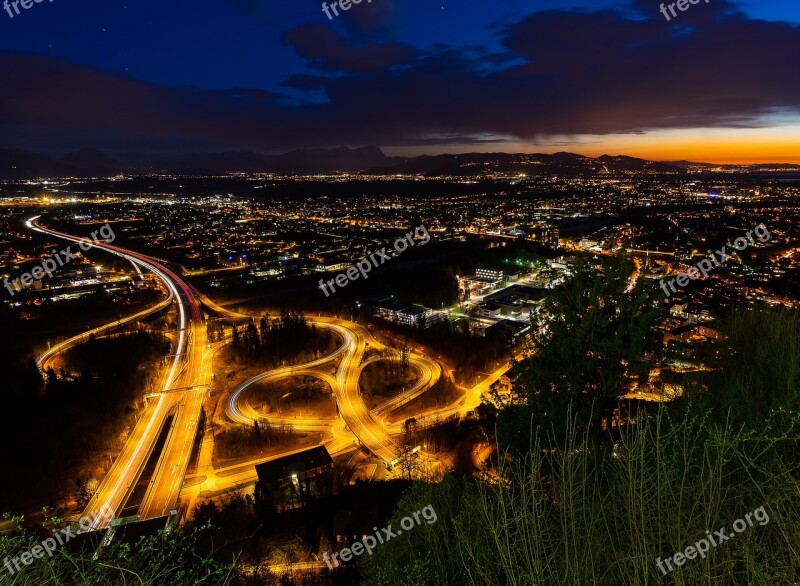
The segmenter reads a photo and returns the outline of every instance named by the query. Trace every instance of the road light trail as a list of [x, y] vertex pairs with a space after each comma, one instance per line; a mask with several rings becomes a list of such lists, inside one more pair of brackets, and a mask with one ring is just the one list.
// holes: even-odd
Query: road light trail
[[[172, 395], [164, 394], [154, 400], [145, 410], [118, 458], [106, 475], [86, 509], [85, 514], [96, 518], [93, 527], [97, 529], [106, 527], [114, 515], [118, 515], [132, 492], [151, 453], [165, 421], [176, 400]], [[26, 221], [26, 226], [31, 230], [76, 243], [89, 243], [93, 247], [118, 256], [155, 274], [168, 290], [172, 299], [177, 302], [178, 314], [178, 342], [171, 366], [166, 375], [163, 387], [164, 392], [172, 387], [184, 355], [191, 350], [189, 340], [189, 326], [193, 326], [193, 331], [202, 330], [202, 315], [193, 294], [186, 284], [171, 270], [147, 257], [106, 243], [90, 242], [86, 239], [58, 232], [38, 225], [38, 215]], [[185, 375], [191, 377], [194, 373]]]
[[[204, 398], [211, 372], [210, 353], [206, 352], [207, 340], [200, 303], [211, 311], [232, 318], [248, 317], [219, 307], [165, 266], [151, 258], [104, 243], [92, 242], [91, 246], [118, 256], [155, 274], [169, 292], [169, 299], [163, 302], [164, 307], [175, 301], [178, 309], [178, 346], [160, 393], [150, 404], [135, 427], [120, 456], [112, 466], [86, 509], [86, 514], [96, 516], [95, 528], [106, 527], [113, 516], [100, 514], [104, 508], [118, 515], [134, 488], [169, 414], [174, 411], [173, 423], [153, 477], [139, 511], [139, 519], [145, 519], [165, 515], [177, 504], [197, 433]], [[264, 380], [299, 374], [314, 376], [326, 381], [332, 389], [342, 418], [352, 432], [367, 449], [386, 463], [397, 460], [398, 448], [391, 435], [397, 427], [374, 416], [392, 411], [417, 397], [437, 382], [443, 373], [439, 363], [412, 353], [411, 360], [420, 373], [420, 380], [408, 391], [382, 404], [370, 413], [359, 392], [359, 379], [365, 367], [379, 358], [363, 359], [369, 346], [376, 349], [386, 348], [361, 326], [335, 318], [314, 317], [309, 320], [336, 333], [343, 339], [342, 345], [329, 355], [302, 365], [274, 370], [252, 378], [236, 388], [228, 400], [228, 413], [233, 421], [250, 423], [253, 409], [239, 407], [243, 394], [252, 384]], [[462, 414], [473, 405], [477, 405], [488, 384], [488, 380], [467, 391], [467, 396], [449, 406], [425, 415]], [[36, 224], [37, 216], [25, 223], [32, 230], [77, 243], [89, 241], [47, 229]], [[88, 332], [65, 342], [45, 354], [42, 362], [92, 334]], [[342, 356], [334, 377], [320, 367]], [[320, 428], [320, 422], [309, 419], [297, 423], [310, 429]], [[178, 393], [166, 392], [177, 387], [188, 389]], [[491, 378], [498, 377], [503, 369], [499, 369]], [[331, 421], [325, 420], [321, 426], [330, 426]]]
[[[369, 364], [383, 358], [378, 356], [363, 360], [368, 346], [377, 349], [386, 348], [364, 329], [356, 324], [334, 318], [310, 317], [309, 321], [321, 327], [330, 329], [342, 337], [343, 344], [333, 353], [311, 362], [291, 367], [284, 367], [260, 374], [240, 384], [231, 394], [227, 402], [227, 412], [230, 420], [249, 426], [255, 419], [264, 419], [243, 400], [244, 393], [255, 383], [302, 374], [306, 374], [326, 380], [331, 387], [336, 399], [340, 414], [352, 432], [367, 449], [387, 463], [396, 459], [398, 448], [383, 424], [379, 423], [363, 402], [359, 389], [359, 382], [362, 371]], [[378, 407], [378, 413], [395, 409], [416, 397], [436, 383], [441, 375], [441, 367], [433, 360], [412, 354], [414, 365], [421, 373], [420, 379], [410, 390]], [[330, 362], [339, 356], [343, 356], [335, 377], [331, 377], [318, 367]], [[319, 423], [305, 419], [297, 422], [296, 429], [312, 430], [319, 427]], [[279, 418], [267, 418], [268, 421], [293, 424], [291, 420]]]
[[140, 321], [165, 309], [171, 305], [174, 299], [172, 291], [169, 289], [169, 295], [167, 299], [152, 307], [120, 320], [109, 323], [73, 337], [55, 345], [39, 356], [35, 362], [40, 371], [45, 371], [49, 363], [54, 357], [65, 352], [81, 343], [85, 342], [92, 336], [99, 337], [107, 332], [112, 331], [133, 322]]

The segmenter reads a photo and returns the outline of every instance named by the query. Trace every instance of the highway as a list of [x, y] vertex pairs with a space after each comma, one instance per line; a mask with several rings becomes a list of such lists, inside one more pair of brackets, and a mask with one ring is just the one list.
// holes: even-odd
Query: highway
[[[211, 366], [206, 354], [206, 332], [199, 302], [194, 293], [180, 277], [162, 264], [146, 256], [119, 248], [108, 243], [92, 242], [92, 246], [125, 259], [137, 266], [155, 274], [169, 292], [170, 302], [177, 303], [178, 340], [170, 365], [163, 376], [162, 391], [151, 401], [143, 412], [121, 453], [108, 472], [83, 514], [96, 517], [93, 527], [99, 529], [106, 527], [113, 518], [119, 515], [132, 492], [154, 448], [157, 439], [170, 413], [175, 413], [167, 441], [139, 512], [139, 519], [146, 519], [167, 514], [177, 503], [196, 432]], [[39, 225], [37, 216], [26, 221], [28, 229], [78, 244], [88, 239], [57, 232]], [[178, 388], [187, 389], [182, 391], [172, 391]]]
[[[413, 353], [409, 356], [410, 364], [420, 372], [420, 379], [411, 389], [379, 406], [371, 412], [367, 408], [360, 394], [359, 381], [362, 372], [367, 365], [383, 358], [379, 356], [363, 359], [368, 347], [374, 350], [382, 350], [386, 347], [361, 326], [351, 322], [327, 317], [308, 317], [309, 321], [322, 328], [328, 328], [338, 335], [343, 342], [334, 352], [317, 360], [296, 366], [276, 369], [256, 376], [239, 385], [231, 394], [227, 402], [227, 412], [230, 419], [238, 423], [251, 425], [254, 419], [266, 420], [272, 424], [289, 424], [300, 430], [312, 431], [331, 427], [330, 421], [309, 419], [297, 420], [262, 416], [246, 402], [245, 396], [247, 389], [255, 383], [299, 375], [314, 376], [326, 382], [331, 388], [336, 398], [339, 412], [350, 430], [367, 449], [386, 463], [391, 462], [397, 458], [397, 446], [383, 424], [375, 416], [397, 408], [418, 396], [437, 382], [441, 375], [441, 367], [432, 359]], [[334, 377], [330, 375], [330, 367], [319, 368], [341, 358]]]
[[147, 318], [169, 307], [173, 302], [173, 297], [172, 292], [170, 289], [168, 298], [149, 308], [120, 320], [95, 328], [54, 345], [37, 358], [36, 364], [40, 371], [44, 372], [48, 367], [53, 359], [57, 356], [80, 344], [89, 340], [91, 336], [100, 337], [108, 333], [124, 326]]
[[[419, 413], [414, 416], [418, 424], [425, 425], [453, 416], [463, 417], [480, 405], [484, 396], [488, 394], [489, 388], [510, 370], [509, 362], [504, 362], [473, 387], [458, 386], [465, 394], [449, 405], [432, 409]], [[381, 421], [388, 433], [401, 433], [404, 426], [404, 420], [393, 422], [389, 422], [387, 417], [383, 417]], [[524, 354], [519, 351], [516, 355], [517, 360], [523, 360]]]
[[[152, 308], [61, 342], [40, 356], [37, 362], [41, 368], [56, 355], [96, 335], [166, 309], [171, 303], [177, 307], [177, 342], [157, 394], [148, 403], [119, 456], [113, 464], [84, 512], [97, 517], [94, 528], [103, 528], [122, 511], [136, 486], [167, 420], [173, 415], [166, 441], [138, 512], [138, 519], [143, 520], [168, 515], [178, 504], [211, 379], [213, 351], [207, 341], [205, 322], [200, 306], [229, 319], [240, 320], [250, 317], [220, 308], [159, 261], [106, 243], [96, 242], [92, 246], [126, 259], [139, 269], [151, 271], [168, 291], [168, 298]], [[361, 396], [359, 382], [363, 369], [383, 356], [367, 356], [368, 350], [383, 351], [387, 348], [361, 325], [332, 317], [310, 316], [309, 321], [336, 334], [342, 343], [330, 354], [304, 364], [276, 369], [257, 375], [238, 386], [227, 398], [225, 405], [228, 418], [234, 422], [251, 426], [254, 418], [275, 425], [289, 425], [298, 430], [330, 432], [332, 438], [327, 444], [332, 453], [351, 449], [356, 438], [368, 451], [388, 465], [398, 459], [399, 447], [392, 437], [403, 432], [402, 422], [387, 422], [389, 415], [433, 386], [442, 376], [442, 367], [435, 360], [417, 353], [410, 353], [409, 363], [420, 375], [413, 387], [369, 411]], [[325, 382], [331, 389], [336, 401], [339, 415], [336, 419], [265, 417], [253, 408], [247, 400], [247, 391], [255, 383], [291, 376], [313, 376]], [[451, 415], [462, 415], [477, 406], [490, 385], [509, 369], [504, 364], [451, 405], [419, 414], [416, 418], [420, 421]], [[252, 480], [255, 471], [247, 470], [230, 476], [214, 474], [213, 483], [202, 482], [207, 488], [222, 489], [228, 484]], [[76, 243], [87, 241], [81, 238], [57, 232], [39, 225], [36, 216], [26, 222], [29, 229]], [[114, 513], [100, 515], [104, 507]], [[197, 484], [189, 493], [195, 493], [201, 487]]]

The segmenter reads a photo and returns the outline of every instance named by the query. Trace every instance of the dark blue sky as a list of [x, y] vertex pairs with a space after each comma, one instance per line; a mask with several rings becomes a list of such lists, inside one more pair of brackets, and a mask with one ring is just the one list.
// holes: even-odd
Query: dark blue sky
[[85, 147], [112, 150], [196, 150], [236, 148], [277, 151], [298, 147], [375, 144], [394, 152], [473, 150], [650, 150], [656, 142], [681, 144], [701, 140], [717, 146], [757, 131], [776, 155], [799, 144], [791, 139], [800, 124], [797, 56], [800, 46], [800, 5], [794, 0], [737, 3], [721, 0], [693, 5], [668, 24], [655, 1], [612, 2], [605, 0], [497, 0], [490, 2], [435, 0], [365, 0], [330, 22], [315, 1], [235, 0], [187, 1], [46, 0], [12, 18], [0, 10], [1, 147], [54, 151]]

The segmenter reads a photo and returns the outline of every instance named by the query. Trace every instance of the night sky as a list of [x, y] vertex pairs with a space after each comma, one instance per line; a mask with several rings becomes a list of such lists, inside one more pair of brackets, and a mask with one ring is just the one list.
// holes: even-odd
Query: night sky
[[55, 153], [88, 147], [113, 152], [254, 150], [277, 153], [296, 148], [375, 145], [392, 154], [480, 151], [547, 152], [566, 150], [588, 154], [626, 154], [664, 160], [687, 159], [714, 161], [800, 161], [800, 5], [797, 0], [701, 1], [667, 23], [657, 1], [477, 0], [364, 0], [331, 20], [313, 0], [182, 0], [123, 2], [116, 0], [45, 0], [12, 17], [0, 10], [0, 147]]

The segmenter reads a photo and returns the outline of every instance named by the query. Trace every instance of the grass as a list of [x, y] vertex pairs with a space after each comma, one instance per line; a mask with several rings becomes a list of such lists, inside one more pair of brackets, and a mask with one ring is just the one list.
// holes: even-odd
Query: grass
[[[779, 432], [767, 425], [757, 433], [729, 426], [711, 426], [690, 414], [674, 423], [665, 407], [659, 407], [650, 417], [640, 412], [638, 425], [627, 430], [618, 443], [598, 441], [571, 428], [565, 450], [552, 450], [539, 439], [534, 439], [529, 458], [501, 463], [499, 477], [476, 482], [449, 477], [442, 485], [417, 485], [401, 504], [396, 519], [430, 503], [439, 511], [439, 522], [399, 537], [362, 562], [363, 585], [389, 585], [401, 574], [407, 584], [541, 585], [624, 584], [629, 585], [668, 584], [691, 585], [746, 584], [756, 585], [793, 584], [800, 580], [800, 473], [797, 468], [798, 424]], [[665, 575], [656, 567], [656, 558], [668, 558], [723, 526], [729, 534], [734, 521], [762, 506], [768, 511], [769, 523], [756, 524], [709, 551], [705, 559], [695, 558]]]
[[[51, 557], [44, 556], [11, 575], [4, 565], [0, 571], [0, 586], [53, 586], [76, 585], [116, 586], [120, 585], [157, 586], [165, 585], [224, 586], [235, 583], [236, 573], [205, 554], [198, 553], [195, 549], [200, 532], [186, 532], [181, 530], [143, 538], [134, 544], [113, 541], [95, 560], [93, 550], [78, 554], [65, 547], [56, 548]], [[23, 530], [20, 534], [10, 537], [0, 537], [0, 560], [11, 559], [31, 550], [42, 542], [42, 536]]]

